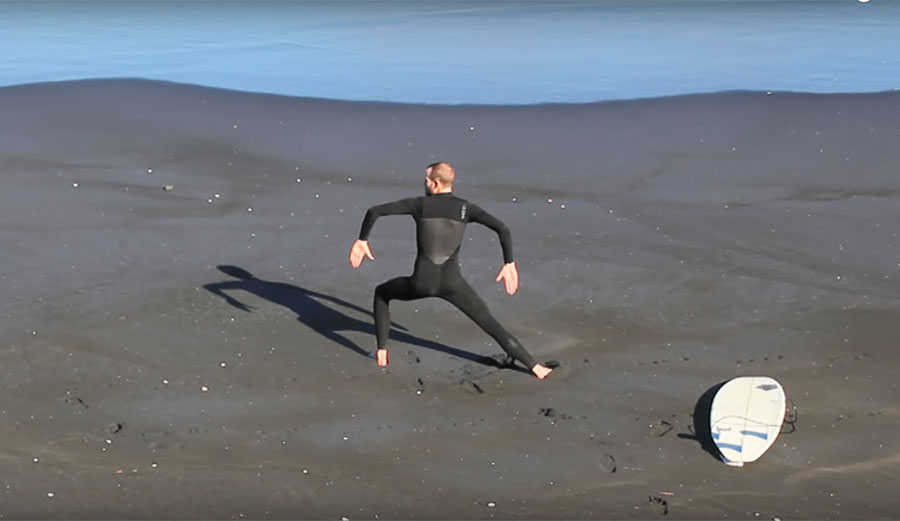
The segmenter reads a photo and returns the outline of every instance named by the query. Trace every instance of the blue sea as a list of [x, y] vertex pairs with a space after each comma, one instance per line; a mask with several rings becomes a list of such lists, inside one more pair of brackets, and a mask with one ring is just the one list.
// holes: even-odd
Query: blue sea
[[521, 104], [629, 99], [728, 90], [781, 90], [823, 93], [884, 91], [900, 89], [900, 2], [893, 0], [703, 0], [510, 1], [324, 2], [174, 1], [16, 2], [0, 1], [0, 86], [86, 78], [139, 77], [257, 92], [339, 99], [454, 104]]

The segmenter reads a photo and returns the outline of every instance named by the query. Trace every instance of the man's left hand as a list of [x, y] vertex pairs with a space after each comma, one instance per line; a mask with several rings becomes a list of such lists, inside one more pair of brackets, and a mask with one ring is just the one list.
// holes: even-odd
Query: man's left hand
[[506, 292], [510, 295], [515, 294], [518, 288], [519, 282], [518, 270], [514, 261], [510, 263], [504, 264], [495, 280], [498, 282], [502, 280], [505, 284]]

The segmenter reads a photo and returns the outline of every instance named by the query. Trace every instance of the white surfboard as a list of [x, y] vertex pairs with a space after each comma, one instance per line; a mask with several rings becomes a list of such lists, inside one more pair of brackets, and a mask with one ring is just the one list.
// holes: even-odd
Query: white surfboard
[[713, 399], [710, 414], [710, 423], [712, 440], [720, 452], [722, 461], [729, 465], [738, 466], [755, 461], [765, 453], [774, 443], [781, 429], [785, 416], [786, 397], [782, 386], [771, 377], [737, 377], [725, 383], [718, 391]]

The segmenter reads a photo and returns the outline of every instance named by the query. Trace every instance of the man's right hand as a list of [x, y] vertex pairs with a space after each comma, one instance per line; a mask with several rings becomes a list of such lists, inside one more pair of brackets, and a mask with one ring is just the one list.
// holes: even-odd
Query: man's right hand
[[371, 260], [375, 260], [367, 241], [358, 239], [353, 244], [349, 253], [349, 261], [352, 267], [356, 268], [360, 266], [365, 258], [367, 257]]

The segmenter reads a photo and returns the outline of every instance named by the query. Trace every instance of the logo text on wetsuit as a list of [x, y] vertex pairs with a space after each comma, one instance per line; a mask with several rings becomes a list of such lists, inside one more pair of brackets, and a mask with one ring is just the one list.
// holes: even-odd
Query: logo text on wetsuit
[[466, 216], [467, 206], [466, 204], [463, 204], [461, 208], [461, 220], [465, 220]]

